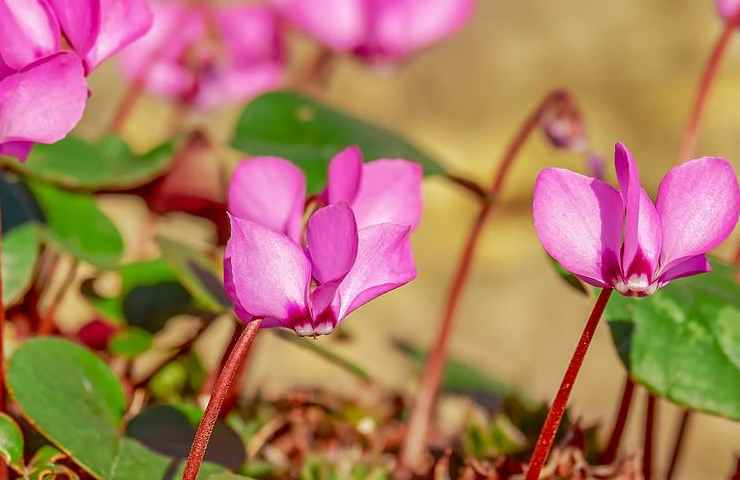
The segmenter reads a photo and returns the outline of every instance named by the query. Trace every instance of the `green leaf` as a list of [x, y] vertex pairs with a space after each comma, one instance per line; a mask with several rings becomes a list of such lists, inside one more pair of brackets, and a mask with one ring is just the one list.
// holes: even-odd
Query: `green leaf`
[[117, 266], [123, 253], [124, 245], [120, 233], [108, 217], [98, 208], [92, 195], [62, 190], [44, 182], [30, 181], [29, 185], [45, 216], [45, 224], [42, 232], [47, 239], [76, 258], [105, 269], [112, 269]]
[[215, 268], [214, 264], [202, 255], [190, 247], [174, 240], [158, 236], [157, 241], [164, 259], [172, 268], [179, 279], [192, 295], [200, 306], [214, 313], [221, 313], [231, 308], [231, 303], [225, 293], [221, 274]]
[[325, 184], [328, 162], [336, 153], [350, 145], [358, 145], [362, 150], [367, 161], [383, 158], [402, 158], [419, 163], [423, 167], [425, 175], [443, 174], [446, 170], [432, 156], [416, 147], [400, 136], [386, 129], [366, 122], [324, 105], [310, 98], [294, 93], [284, 91], [267, 93], [253, 100], [242, 112], [237, 124], [232, 143], [234, 147], [252, 155], [269, 155], [280, 156], [290, 160], [302, 168], [307, 177], [309, 193], [319, 193]]
[[10, 417], [4, 413], [0, 413], [0, 454], [8, 465], [18, 472], [22, 471], [24, 467], [24, 440], [22, 432], [16, 422]]
[[[122, 387], [115, 375], [105, 363], [89, 351], [67, 340], [48, 337], [31, 339], [20, 346], [11, 359], [7, 373], [8, 387], [22, 414], [32, 426], [95, 478], [107, 480], [166, 480], [173, 471], [182, 476], [182, 462], [152, 451], [135, 440], [121, 436], [121, 426], [126, 403]], [[218, 466], [204, 465], [202, 478], [224, 470]]]
[[164, 172], [172, 161], [174, 148], [171, 142], [163, 144], [140, 156], [134, 154], [121, 138], [114, 136], [107, 136], [96, 142], [92, 143], [74, 136], [69, 136], [58, 142], [50, 145], [36, 144], [25, 164], [13, 158], [0, 157], [0, 165], [6, 166], [27, 176], [48, 182], [65, 188], [91, 190], [121, 190], [140, 186], [152, 180]]
[[649, 297], [638, 299], [613, 295], [607, 307], [605, 315], [610, 325], [613, 339], [632, 378], [657, 394], [685, 407], [740, 421], [740, 304], [740, 286], [735, 279], [736, 269], [712, 258], [713, 272], [675, 281]]
[[149, 350], [153, 344], [153, 336], [147, 331], [137, 328], [129, 328], [111, 337], [108, 347], [111, 353], [129, 358], [137, 356]]
[[27, 223], [11, 230], [5, 234], [2, 242], [1, 265], [2, 269], [3, 301], [6, 307], [11, 306], [22, 298], [31, 286], [35, 267], [38, 257], [40, 241], [37, 226], [31, 223]]
[[296, 335], [292, 332], [287, 332], [276, 329], [275, 333], [278, 337], [301, 348], [309, 351], [319, 356], [363, 381], [368, 382], [372, 379], [365, 369], [360, 366], [349, 359], [334, 352], [321, 345], [315, 340], [310, 340]]

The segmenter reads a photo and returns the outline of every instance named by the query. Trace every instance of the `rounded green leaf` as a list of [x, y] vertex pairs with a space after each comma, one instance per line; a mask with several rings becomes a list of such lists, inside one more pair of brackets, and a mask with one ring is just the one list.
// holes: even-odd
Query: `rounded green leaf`
[[108, 347], [111, 353], [129, 358], [137, 356], [149, 350], [153, 344], [153, 336], [148, 332], [138, 328], [129, 328], [111, 337]]
[[713, 272], [675, 281], [650, 297], [639, 299], [613, 296], [606, 309], [606, 317], [609, 322], [614, 342], [632, 378], [657, 394], [685, 407], [740, 421], [740, 311], [740, 286], [735, 279], [736, 271], [730, 266], [712, 259]]
[[362, 150], [367, 161], [383, 158], [402, 158], [419, 163], [423, 167], [425, 175], [443, 174], [446, 170], [432, 156], [416, 147], [400, 136], [386, 129], [360, 120], [299, 94], [284, 91], [266, 93], [252, 101], [242, 112], [237, 124], [232, 141], [234, 147], [251, 155], [269, 155], [280, 156], [292, 161], [302, 168], [307, 177], [309, 193], [319, 193], [325, 184], [328, 162], [339, 151], [350, 145], [358, 145]]
[[108, 217], [97, 207], [93, 195], [62, 190], [49, 184], [37, 181], [30, 181], [29, 186], [45, 217], [42, 232], [47, 239], [76, 258], [106, 269], [111, 269], [117, 266], [123, 253], [124, 245], [120, 233]]
[[173, 157], [173, 143], [165, 143], [140, 156], [134, 154], [121, 138], [114, 136], [107, 136], [96, 142], [90, 142], [74, 136], [69, 136], [58, 142], [50, 145], [36, 144], [25, 164], [13, 158], [0, 157], [0, 163], [27, 176], [45, 181], [66, 188], [93, 190], [124, 190], [142, 185], [152, 180], [164, 172], [169, 166]]
[[2, 250], [0, 263], [2, 268], [3, 302], [6, 307], [14, 304], [24, 296], [31, 284], [35, 267], [38, 257], [40, 241], [37, 226], [31, 223], [27, 223], [11, 230], [5, 234], [2, 243]]
[[12, 356], [7, 372], [7, 384], [23, 415], [31, 425], [82, 466], [100, 478], [105, 478], [118, 455], [119, 443], [119, 427], [126, 405], [123, 389], [117, 378], [105, 363], [89, 351], [67, 340], [49, 337], [32, 339], [24, 343]]
[[0, 453], [7, 464], [17, 471], [22, 471], [24, 464], [23, 460], [24, 440], [22, 432], [16, 422], [10, 417], [4, 413], [0, 413]]

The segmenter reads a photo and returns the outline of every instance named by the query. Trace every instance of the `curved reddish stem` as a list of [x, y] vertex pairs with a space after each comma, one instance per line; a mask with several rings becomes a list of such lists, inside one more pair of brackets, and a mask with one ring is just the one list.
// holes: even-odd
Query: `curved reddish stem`
[[655, 395], [648, 393], [646, 404], [643, 453], [643, 460], [642, 464], [643, 476], [645, 480], [651, 480], [653, 471], [654, 443], [655, 430], [656, 426], [657, 408], [657, 399]]
[[611, 464], [616, 458], [628, 417], [634, 393], [634, 389], [635, 385], [631, 378], [627, 376], [625, 382], [621, 399], [617, 415], [607, 446], [601, 455], [599, 461], [602, 464]]
[[570, 394], [604, 310], [613, 290], [605, 287], [601, 292], [595, 304], [574, 352], [552, 405], [549, 411], [539, 436], [526, 473], [526, 480], [537, 480], [551, 450], [557, 432], [565, 412]]
[[723, 31], [714, 46], [703, 72], [697, 91], [687, 126], [684, 132], [679, 153], [679, 163], [688, 160], [694, 155], [698, 134], [698, 130], [706, 108], [709, 95], [722, 60], [726, 51], [735, 29], [740, 25], [740, 8], [738, 12], [731, 18], [726, 21]]
[[257, 319], [249, 323], [243, 330], [230, 353], [217, 379], [211, 396], [194, 438], [187, 460], [182, 480], [196, 480], [199, 470], [204, 458], [214, 428], [220, 414], [221, 408], [241, 367], [247, 356], [260, 327], [261, 320]]
[[[527, 118], [520, 128], [505, 152], [493, 179], [490, 191], [487, 195], [481, 196], [481, 207], [468, 236], [450, 287], [442, 319], [435, 342], [425, 366], [419, 391], [414, 404], [401, 454], [401, 464], [405, 467], [414, 468], [418, 463], [423, 452], [432, 412], [436, 399], [447, 355], [447, 347], [456, 311], [467, 281], [472, 263], [485, 223], [493, 209], [497, 198], [514, 161], [525, 142], [538, 126], [544, 113], [553, 106], [570, 100], [570, 96], [566, 91], [558, 90], [547, 95]], [[476, 187], [465, 186], [477, 194]]]

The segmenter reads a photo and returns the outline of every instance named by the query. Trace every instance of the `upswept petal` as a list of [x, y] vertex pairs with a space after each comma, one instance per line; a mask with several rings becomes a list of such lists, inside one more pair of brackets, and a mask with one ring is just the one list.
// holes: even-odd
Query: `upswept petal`
[[236, 288], [234, 281], [234, 276], [231, 263], [231, 257], [233, 248], [233, 244], [231, 248], [226, 247], [224, 259], [224, 290], [232, 302], [234, 311], [238, 318], [246, 324], [255, 318], [246, 310], [237, 297]]
[[97, 37], [85, 56], [85, 62], [88, 73], [109, 57], [114, 54], [145, 34], [151, 28], [153, 17], [147, 0], [100, 0], [100, 25]]
[[230, 269], [229, 288], [235, 305], [240, 305], [243, 310], [242, 314], [247, 313], [253, 317], [265, 318], [264, 327], [278, 325], [288, 327], [292, 327], [294, 321], [307, 318], [306, 296], [310, 281], [311, 273], [310, 263], [299, 246], [283, 235], [254, 222], [230, 216], [232, 234], [227, 244], [225, 258], [229, 260], [225, 267]]
[[16, 70], [20, 70], [35, 61], [59, 51], [61, 35], [59, 25], [51, 8], [45, 0], [0, 0], [0, 32], [2, 32], [2, 42], [0, 42], [0, 55], [6, 65]]
[[343, 201], [351, 204], [355, 199], [359, 190], [362, 177], [363, 165], [363, 158], [362, 151], [356, 146], [350, 146], [340, 152], [333, 157], [329, 165], [326, 193], [326, 201], [330, 204]]
[[366, 34], [369, 16], [366, 0], [272, 0], [272, 4], [277, 7], [281, 14], [297, 27], [334, 50], [343, 51], [351, 50], [360, 44]]
[[5, 77], [0, 83], [0, 143], [13, 142], [27, 142], [52, 143], [61, 139], [73, 129], [81, 118], [87, 98], [88, 92], [81, 61], [75, 53], [59, 53], [32, 64], [22, 71]]
[[313, 277], [321, 284], [341, 280], [349, 272], [357, 257], [358, 241], [358, 229], [350, 206], [343, 202], [324, 207], [316, 211], [308, 220], [306, 240], [308, 253], [311, 260]]
[[214, 18], [217, 24], [229, 57], [229, 62], [237, 67], [249, 67], [256, 63], [269, 62], [280, 62], [283, 57], [283, 44], [276, 14], [273, 8], [265, 6], [228, 6], [215, 10]]
[[730, 163], [721, 158], [706, 157], [689, 161], [670, 170], [660, 183], [656, 204], [657, 210], [661, 220], [663, 241], [661, 260], [661, 271], [667, 271], [685, 259], [706, 253], [723, 241], [732, 231], [737, 223], [740, 212], [740, 190], [734, 170]]
[[421, 192], [422, 170], [418, 164], [404, 160], [388, 160], [384, 159], [370, 162], [363, 165], [362, 176], [358, 193], [352, 204], [359, 230], [368, 226], [386, 223], [411, 226], [414, 230], [419, 222], [422, 209], [422, 196]]
[[71, 46], [80, 56], [84, 58], [92, 48], [99, 34], [101, 27], [101, 0], [47, 0], [52, 7], [54, 11], [66, 38]]
[[199, 108], [205, 110], [231, 103], [237, 103], [244, 102], [260, 94], [277, 88], [282, 84], [284, 75], [284, 68], [281, 62], [263, 62], [246, 67], [234, 68], [230, 66], [218, 68], [199, 79], [198, 90], [193, 102]]
[[651, 280], [659, 262], [661, 243], [661, 236], [660, 221], [656, 210], [651, 200], [640, 184], [639, 173], [637, 165], [628, 149], [623, 144], [618, 143], [615, 148], [615, 167], [625, 208], [623, 238], [622, 259], [621, 263], [624, 276], [628, 277], [634, 274], [645, 274]]
[[376, 297], [401, 286], [414, 279], [416, 274], [410, 241], [411, 227], [407, 225], [382, 224], [371, 226], [360, 230], [357, 257], [353, 266], [338, 288], [334, 306], [338, 322], [350, 313]]
[[533, 207], [534, 227], [546, 251], [566, 269], [595, 286], [604, 286], [610, 284], [618, 272], [618, 255], [621, 239], [623, 202], [619, 193], [607, 183], [563, 169], [549, 168], [540, 171], [534, 189]]
[[371, 42], [375, 46], [370, 46], [370, 50], [376, 50], [389, 57], [404, 55], [418, 49], [426, 47], [458, 31], [472, 16], [475, 4], [475, 0], [371, 0], [370, 2], [374, 10]]
[[234, 173], [229, 186], [228, 199], [229, 210], [234, 216], [260, 224], [277, 232], [285, 234], [296, 243], [300, 237], [306, 190], [305, 177], [299, 168], [287, 160], [276, 157], [256, 157], [241, 162]]
[[659, 279], [660, 286], [663, 286], [673, 280], [680, 278], [708, 272], [712, 270], [711, 264], [709, 262], [706, 255], [702, 254], [683, 260], [667, 271], [662, 274]]

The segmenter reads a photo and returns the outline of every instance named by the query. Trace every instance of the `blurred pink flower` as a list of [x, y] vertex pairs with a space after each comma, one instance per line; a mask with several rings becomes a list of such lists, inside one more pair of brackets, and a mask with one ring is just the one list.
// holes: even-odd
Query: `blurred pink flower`
[[689, 161], [670, 170], [660, 183], [655, 205], [640, 184], [637, 166], [628, 150], [621, 144], [616, 144], [615, 167], [620, 187], [619, 191], [605, 182], [563, 169], [549, 168], [540, 172], [535, 185], [533, 207], [535, 229], [546, 251], [565, 268], [589, 284], [599, 287], [611, 287], [628, 296], [648, 296], [674, 279], [707, 272], [711, 269], [705, 254], [723, 241], [734, 230], [740, 211], [740, 190], [734, 170], [730, 163], [721, 158], [707, 157]]
[[124, 52], [121, 57], [125, 73], [134, 80], [143, 81], [148, 90], [189, 102], [204, 110], [232, 102], [244, 101], [262, 92], [275, 88], [283, 81], [283, 50], [281, 37], [273, 9], [260, 6], [227, 6], [218, 8], [202, 5], [188, 5], [177, 1], [163, 0], [153, 4], [154, 25], [150, 32]]
[[715, 0], [715, 4], [718, 12], [723, 18], [728, 19], [732, 17], [736, 13], [740, 7], [740, 0]]
[[306, 187], [305, 178], [300, 169], [288, 161], [277, 157], [261, 157], [241, 162], [230, 184], [229, 205], [232, 233], [227, 245], [224, 264], [225, 285], [240, 318], [246, 323], [255, 318], [263, 318], [262, 327], [292, 327], [299, 335], [308, 336], [329, 334], [350, 313], [371, 300], [414, 279], [416, 274], [410, 243], [410, 234], [418, 224], [421, 211], [421, 170], [418, 165], [404, 160], [377, 160], [363, 165], [360, 150], [354, 146], [338, 154], [331, 162], [327, 191], [322, 197], [323, 206], [310, 215], [304, 232], [302, 228]]
[[471, 18], [476, 0], [271, 0], [284, 16], [293, 24], [333, 50], [352, 53], [370, 62], [390, 62], [399, 60], [418, 50], [428, 47], [458, 31]]
[[[14, 156], [22, 160], [26, 158], [34, 143], [53, 143], [60, 140], [74, 128], [82, 116], [88, 94], [85, 75], [103, 60], [146, 31], [152, 21], [145, 0], [0, 0], [0, 118], [0, 154]], [[73, 48], [74, 52], [64, 50], [61, 43], [62, 33]]]

